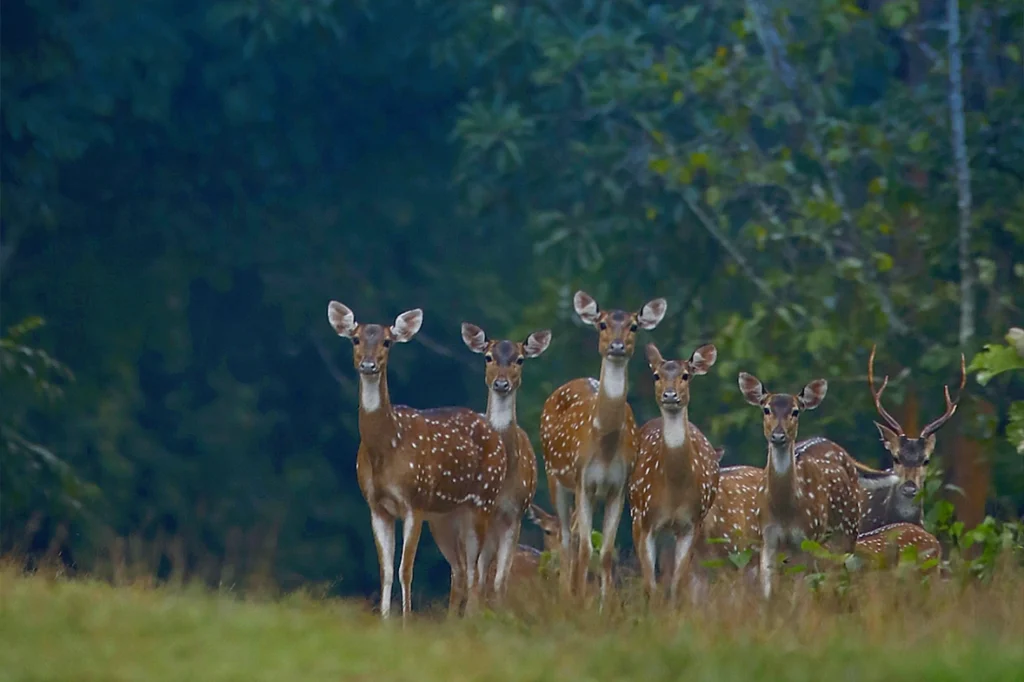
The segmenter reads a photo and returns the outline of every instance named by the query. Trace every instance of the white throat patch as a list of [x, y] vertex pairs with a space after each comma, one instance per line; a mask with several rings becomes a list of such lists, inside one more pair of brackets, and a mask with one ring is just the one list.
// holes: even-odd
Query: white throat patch
[[504, 431], [511, 425], [514, 419], [515, 395], [514, 391], [506, 395], [500, 395], [490, 390], [489, 395], [487, 413], [488, 419], [492, 427], [498, 431]]
[[776, 473], [783, 474], [788, 472], [791, 466], [791, 458], [788, 445], [780, 446], [770, 445], [770, 452], [772, 460], [773, 468]]
[[627, 363], [614, 361], [605, 359], [602, 364], [601, 380], [602, 392], [607, 398], [616, 399], [620, 398], [625, 394], [627, 371]]
[[687, 432], [687, 409], [675, 411], [662, 411], [663, 421], [663, 428], [662, 430], [664, 443], [668, 448], [675, 449], [684, 446], [686, 442]]
[[360, 375], [360, 401], [362, 409], [367, 413], [375, 412], [380, 406], [380, 379], [379, 374], [375, 379]]

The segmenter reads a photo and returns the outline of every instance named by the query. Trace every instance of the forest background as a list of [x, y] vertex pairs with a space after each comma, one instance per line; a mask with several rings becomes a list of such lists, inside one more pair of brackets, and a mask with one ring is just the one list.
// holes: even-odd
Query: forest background
[[[519, 419], [534, 439], [542, 401], [562, 381], [597, 372], [596, 338], [572, 314], [571, 294], [582, 287], [606, 307], [637, 307], [656, 295], [669, 299], [667, 319], [650, 336], [667, 356], [687, 356], [700, 342], [716, 343], [720, 360], [696, 385], [691, 416], [733, 464], [764, 462], [764, 436], [736, 387], [737, 371], [752, 371], [774, 390], [793, 391], [818, 375], [829, 379], [829, 396], [800, 432], [831, 436], [867, 463], [886, 466], [866, 382], [867, 354], [878, 344], [877, 372], [892, 376], [885, 399], [910, 433], [943, 411], [942, 385], [956, 388], [961, 351], [971, 367], [958, 414], [940, 433], [937, 460], [948, 496], [964, 526], [1024, 514], [1024, 384], [1009, 328], [1021, 325], [1024, 278], [1024, 7], [1013, 1], [864, 0], [707, 2], [404, 0], [154, 0], [10, 0], [2, 20], [2, 232], [0, 236], [2, 455], [0, 549], [32, 558], [58, 554], [71, 571], [101, 573], [127, 566], [154, 576], [241, 585], [329, 583], [336, 594], [371, 594], [378, 585], [368, 514], [355, 482], [357, 384], [348, 342], [334, 337], [325, 317], [328, 300], [341, 299], [364, 321], [386, 322], [413, 306], [426, 310], [423, 332], [391, 355], [390, 382], [395, 401], [419, 407], [486, 404], [482, 362], [459, 341], [459, 323], [472, 320], [492, 336], [519, 339], [540, 328], [553, 329], [551, 349], [525, 368]], [[416, 594], [434, 596], [447, 589], [447, 568], [429, 540], [419, 554]], [[655, 416], [649, 372], [639, 356], [631, 363], [630, 401], [641, 420]]]

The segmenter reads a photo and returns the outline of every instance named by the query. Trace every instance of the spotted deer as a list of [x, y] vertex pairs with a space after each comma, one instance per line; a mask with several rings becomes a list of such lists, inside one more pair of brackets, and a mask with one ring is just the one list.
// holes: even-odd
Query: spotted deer
[[861, 483], [866, 492], [866, 507], [860, 525], [860, 532], [865, 533], [886, 525], [903, 522], [921, 525], [923, 516], [922, 506], [918, 494], [922, 489], [927, 468], [936, 445], [936, 432], [954, 415], [966, 381], [964, 357], [961, 353], [961, 380], [956, 401], [951, 400], [948, 386], [944, 386], [945, 412], [924, 427], [917, 438], [908, 437], [899, 422], [882, 406], [881, 398], [890, 378], [886, 375], [876, 392], [873, 371], [875, 349], [873, 345], [868, 364], [868, 382], [877, 411], [886, 424], [875, 422], [883, 444], [892, 458], [892, 468], [882, 473], [861, 465]]
[[763, 431], [768, 444], [767, 464], [759, 484], [756, 504], [761, 545], [759, 574], [765, 599], [770, 597], [778, 551], [785, 550], [798, 554], [803, 540], [825, 543], [844, 553], [853, 551], [861, 512], [861, 493], [853, 460], [843, 452], [805, 453], [797, 459], [795, 451], [799, 416], [802, 411], [816, 409], [826, 396], [828, 382], [819, 378], [806, 385], [798, 395], [768, 392], [756, 377], [741, 371], [738, 379], [739, 387], [747, 402], [763, 410]]
[[[538, 357], [548, 348], [552, 334], [548, 329], [532, 333], [522, 342], [488, 339], [481, 327], [463, 322], [461, 329], [462, 339], [469, 349], [484, 356], [485, 366], [485, 382], [488, 388], [486, 420], [501, 437], [506, 455], [506, 466], [503, 484], [500, 489], [496, 508], [483, 543], [478, 571], [498, 599], [504, 594], [506, 580], [511, 569], [520, 531], [521, 521], [536, 492], [537, 482], [537, 468], [535, 454], [527, 434], [516, 422], [516, 396], [522, 380], [522, 370], [525, 359]], [[455, 554], [452, 540], [457, 535], [448, 520], [430, 521], [431, 535], [448, 539], [443, 550]], [[453, 584], [465, 577], [464, 569], [453, 564]], [[452, 594], [459, 597], [465, 588], [452, 589]]]
[[400, 568], [403, 618], [411, 611], [411, 587], [415, 557], [423, 522], [443, 518], [460, 529], [461, 553], [456, 563], [467, 566], [466, 584], [470, 594], [468, 608], [474, 608], [479, 598], [481, 582], [475, 571], [483, 539], [504, 479], [506, 457], [500, 434], [480, 415], [467, 408], [456, 407], [421, 410], [391, 403], [387, 382], [387, 363], [392, 344], [408, 342], [421, 328], [423, 313], [419, 308], [400, 314], [391, 326], [357, 323], [353, 311], [335, 300], [328, 305], [328, 320], [338, 335], [351, 339], [354, 365], [359, 375], [360, 388], [358, 422], [360, 438], [356, 466], [357, 481], [370, 509], [372, 528], [380, 566], [382, 618], [390, 614], [395, 552], [395, 521], [402, 520], [403, 538]]
[[915, 551], [917, 562], [925, 562], [931, 559], [941, 559], [941, 545], [936, 537], [919, 526], [912, 523], [898, 522], [879, 527], [860, 535], [857, 540], [854, 551], [859, 556], [866, 559], [879, 568], [886, 568], [897, 564], [904, 551], [912, 547]]
[[[663, 319], [668, 305], [663, 297], [651, 300], [634, 313], [620, 310], [602, 311], [592, 297], [582, 291], [576, 291], [573, 301], [575, 311], [582, 321], [598, 329], [598, 349], [602, 359], [599, 379], [581, 378], [571, 380], [554, 391], [545, 402], [542, 410], [540, 433], [546, 472], [555, 507], [562, 526], [562, 585], [571, 593], [582, 594], [586, 586], [592, 552], [591, 538], [594, 505], [604, 502], [603, 544], [601, 550], [601, 600], [603, 604], [612, 585], [615, 540], [625, 498], [625, 485], [636, 455], [637, 430], [632, 410], [627, 401], [627, 367], [634, 352], [637, 329], [653, 330]], [[576, 504], [576, 529], [570, 528], [573, 498]], [[576, 546], [576, 556], [570, 561], [573, 542]]]
[[718, 353], [714, 345], [704, 345], [695, 350], [688, 360], [665, 360], [654, 343], [646, 345], [646, 354], [654, 379], [654, 392], [661, 416], [648, 421], [640, 430], [638, 455], [628, 483], [628, 489], [634, 544], [640, 561], [643, 584], [648, 599], [656, 593], [656, 541], [658, 532], [667, 531], [675, 538], [671, 568], [662, 565], [662, 571], [671, 571], [670, 596], [673, 602], [677, 601], [680, 587], [688, 569], [693, 542], [717, 493], [719, 477], [719, 461], [716, 451], [701, 431], [689, 421], [690, 383], [693, 377], [707, 373], [715, 362]]

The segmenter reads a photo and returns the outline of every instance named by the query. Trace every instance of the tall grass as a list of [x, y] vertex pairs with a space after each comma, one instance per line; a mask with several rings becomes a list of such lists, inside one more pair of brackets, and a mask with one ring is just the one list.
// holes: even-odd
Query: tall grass
[[733, 680], [1012, 680], [1024, 669], [1024, 569], [1008, 563], [993, 571], [989, 580], [922, 578], [915, 572], [869, 572], [811, 587], [803, 576], [790, 576], [767, 605], [747, 581], [726, 579], [715, 582], [702, 606], [645, 605], [636, 584], [625, 584], [612, 605], [599, 613], [594, 603], [566, 602], [553, 582], [538, 578], [517, 583], [506, 607], [461, 620], [446, 619], [439, 605], [419, 612], [403, 627], [400, 618], [384, 623], [364, 602], [323, 598], [303, 591], [282, 596], [240, 595], [194, 585], [154, 586], [146, 582], [117, 585], [90, 579], [69, 580], [42, 569], [28, 576], [12, 564], [0, 566], [0, 680], [202, 682], [215, 681], [424, 680]]

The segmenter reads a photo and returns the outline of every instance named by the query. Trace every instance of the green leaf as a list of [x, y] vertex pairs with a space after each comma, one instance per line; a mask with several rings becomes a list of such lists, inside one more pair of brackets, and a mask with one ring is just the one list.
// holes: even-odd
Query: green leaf
[[976, 379], [980, 385], [984, 386], [994, 377], [1007, 371], [1024, 370], [1024, 359], [1014, 348], [998, 344], [987, 344], [972, 360], [967, 369], [972, 372], [977, 372]]
[[923, 151], [928, 143], [929, 137], [928, 133], [925, 131], [918, 131], [909, 137], [908, 145], [910, 150], [915, 153], [919, 153]]

